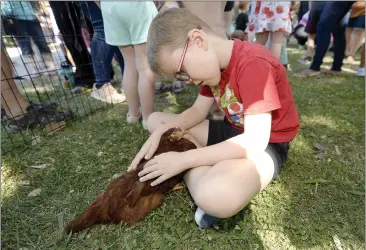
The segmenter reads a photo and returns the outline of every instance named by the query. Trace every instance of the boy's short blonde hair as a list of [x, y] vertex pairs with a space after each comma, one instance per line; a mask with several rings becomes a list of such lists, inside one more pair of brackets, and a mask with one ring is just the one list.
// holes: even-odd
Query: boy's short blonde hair
[[174, 8], [162, 12], [157, 15], [152, 22], [149, 29], [147, 43], [147, 51], [148, 61], [151, 68], [156, 74], [161, 74], [161, 53], [164, 51], [170, 53], [176, 49], [183, 48], [187, 40], [189, 31], [198, 28], [199, 26], [207, 33], [214, 34], [214, 32], [206, 23], [186, 9], [178, 9]]

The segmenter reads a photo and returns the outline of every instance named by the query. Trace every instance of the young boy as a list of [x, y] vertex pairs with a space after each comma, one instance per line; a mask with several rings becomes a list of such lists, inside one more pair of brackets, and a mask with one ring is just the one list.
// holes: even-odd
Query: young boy
[[[185, 9], [172, 9], [159, 14], [153, 21], [150, 27], [147, 44], [149, 64], [154, 72], [175, 77], [179, 80], [201, 86], [200, 94], [192, 107], [178, 115], [165, 113], [153, 113], [148, 120], [148, 129], [151, 135], [133, 161], [128, 170], [134, 169], [142, 158], [150, 159], [157, 147], [161, 136], [168, 128], [177, 127], [189, 130], [188, 138], [198, 145], [198, 149], [187, 151], [182, 153], [172, 152], [159, 155], [150, 160], [139, 174], [142, 182], [150, 179], [157, 178], [151, 185], [156, 185], [177, 174], [187, 170], [184, 179], [191, 194], [198, 207], [194, 218], [199, 227], [204, 228], [211, 226], [215, 219], [233, 216], [243, 208], [276, 177], [287, 158], [288, 144], [296, 135], [299, 127], [299, 121], [291, 90], [284, 67], [267, 49], [262, 46], [236, 40], [232, 41], [223, 39], [216, 35], [209, 26]], [[209, 121], [205, 119], [214, 101], [226, 112], [225, 121]]]

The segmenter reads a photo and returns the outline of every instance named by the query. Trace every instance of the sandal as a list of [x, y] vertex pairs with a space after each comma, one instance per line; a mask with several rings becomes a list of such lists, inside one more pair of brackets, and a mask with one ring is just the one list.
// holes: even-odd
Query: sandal
[[127, 123], [132, 124], [139, 122], [140, 119], [142, 114], [141, 115], [141, 111], [138, 116], [135, 117], [131, 116], [128, 112], [127, 115], [126, 119]]

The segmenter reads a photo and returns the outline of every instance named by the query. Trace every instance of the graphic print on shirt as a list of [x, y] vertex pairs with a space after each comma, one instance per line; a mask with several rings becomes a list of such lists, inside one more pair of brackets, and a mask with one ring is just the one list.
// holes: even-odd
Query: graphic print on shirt
[[216, 102], [224, 111], [229, 122], [239, 127], [243, 127], [244, 122], [243, 105], [243, 104], [239, 102], [234, 93], [234, 90], [229, 87], [229, 82], [225, 87], [224, 91], [219, 88], [221, 87], [210, 87]]

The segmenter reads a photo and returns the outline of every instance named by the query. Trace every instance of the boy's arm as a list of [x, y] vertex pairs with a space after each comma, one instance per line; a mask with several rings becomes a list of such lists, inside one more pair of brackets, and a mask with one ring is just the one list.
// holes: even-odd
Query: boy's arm
[[194, 104], [189, 108], [177, 116], [176, 119], [172, 120], [171, 122], [167, 123], [163, 126], [162, 126], [161, 130], [165, 132], [167, 130], [174, 127], [178, 127], [182, 129], [182, 130], [189, 129], [199, 124], [205, 120], [214, 101], [214, 98], [210, 97], [202, 96], [204, 95], [199, 94]]
[[226, 141], [210, 146], [184, 152], [185, 156], [182, 158], [187, 159], [186, 165], [188, 169], [201, 166], [212, 166], [224, 160], [249, 158], [249, 159], [265, 150], [268, 144], [271, 130], [271, 112], [270, 112], [260, 114], [250, 115], [244, 115], [244, 126], [245, 130], [243, 134], [233, 137]]

